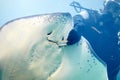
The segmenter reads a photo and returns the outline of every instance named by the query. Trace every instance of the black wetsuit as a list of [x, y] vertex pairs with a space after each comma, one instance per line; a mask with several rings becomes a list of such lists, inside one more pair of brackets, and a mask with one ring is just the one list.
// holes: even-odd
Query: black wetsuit
[[[76, 34], [76, 31], [75, 34], [73, 30], [69, 33], [71, 33], [68, 38], [68, 43], [69, 41], [68, 45], [70, 45], [77, 42], [80, 38], [77, 37], [79, 37], [84, 36], [89, 42], [96, 53], [107, 65], [107, 69], [108, 75], [109, 80], [116, 80], [116, 77], [119, 70], [120, 62], [120, 53], [118, 45], [118, 35], [117, 37], [118, 29], [115, 27], [119, 25], [116, 25], [114, 19], [110, 13], [106, 13], [101, 15], [98, 17], [97, 23], [93, 22], [89, 22], [91, 18], [87, 20], [84, 20], [83, 23], [85, 25], [74, 26], [76, 30], [76, 26], [77, 27], [77, 31], [80, 35]], [[76, 35], [76, 39], [75, 37]]]
[[[120, 53], [118, 45], [118, 41], [117, 32], [115, 28], [117, 26], [114, 24], [114, 20], [112, 16], [113, 15], [108, 14], [104, 14], [100, 16], [100, 22], [101, 20], [100, 24], [102, 21], [102, 25], [100, 26], [99, 22], [98, 25], [91, 25], [87, 27], [85, 27], [83, 34], [83, 35], [89, 42], [96, 53], [107, 65], [108, 76], [109, 80], [116, 80], [117, 73], [119, 72], [120, 58]], [[91, 28], [93, 26], [99, 30], [101, 32], [99, 33]]]

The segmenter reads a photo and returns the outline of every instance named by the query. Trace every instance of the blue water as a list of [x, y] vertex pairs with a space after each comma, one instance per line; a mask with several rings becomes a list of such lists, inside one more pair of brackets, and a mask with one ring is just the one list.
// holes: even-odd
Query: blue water
[[[72, 7], [68, 5], [74, 0], [61, 0], [57, 1], [53, 0], [29, 0], [31, 1], [27, 0], [0, 0], [0, 26], [1, 26], [7, 22], [14, 19], [26, 16], [34, 15], [39, 14], [43, 14], [57, 12], [69, 12], [73, 15], [77, 14], [76, 13]], [[100, 9], [100, 8], [104, 6], [102, 5], [104, 0], [92, 0], [90, 1], [86, 0], [82, 1], [84, 0], [75, 0], [81, 3], [81, 5], [82, 5], [89, 8], [96, 9]], [[95, 4], [92, 3], [94, 2]]]

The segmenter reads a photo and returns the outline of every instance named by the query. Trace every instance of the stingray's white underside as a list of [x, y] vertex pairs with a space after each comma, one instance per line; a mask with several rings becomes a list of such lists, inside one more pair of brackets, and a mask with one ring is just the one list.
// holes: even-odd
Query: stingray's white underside
[[[69, 32], [72, 28], [72, 19], [69, 13], [52, 13], [54, 14], [49, 14], [34, 16], [33, 17], [21, 18], [10, 22], [3, 26], [3, 27], [0, 31], [0, 76], [1, 80], [108, 80], [107, 77], [106, 67], [94, 56], [94, 52], [88, 43], [83, 37], [80, 42], [71, 46], [62, 47], [58, 47], [58, 45], [54, 43], [48, 41], [47, 38], [54, 41], [61, 41], [63, 37], [66, 39], [69, 33]], [[46, 35], [50, 33], [52, 34], [48, 35]]]

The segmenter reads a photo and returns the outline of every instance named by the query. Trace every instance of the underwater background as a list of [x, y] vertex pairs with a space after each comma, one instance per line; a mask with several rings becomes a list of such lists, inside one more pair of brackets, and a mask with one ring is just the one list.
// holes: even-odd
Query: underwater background
[[[37, 15], [41, 14], [56, 13], [63, 13], [61, 12], [65, 13], [67, 12], [69, 13], [73, 16], [77, 14], [73, 7], [70, 6], [70, 3], [74, 1], [72, 0], [55, 0], [57, 1], [53, 0], [0, 0], [0, 27], [3, 27], [4, 24], [10, 21], [15, 19], [24, 17], [29, 16]], [[90, 9], [96, 10], [103, 9], [103, 4], [104, 0], [74, 0], [80, 3], [83, 7]], [[98, 73], [99, 71], [99, 70], [103, 70], [103, 74], [105, 74], [105, 76], [102, 76], [104, 77], [99, 79], [102, 79], [106, 78], [106, 72], [105, 71], [106, 67], [102, 67], [104, 66], [95, 58], [94, 59], [98, 62], [96, 63], [100, 65], [94, 66], [93, 65], [94, 65], [96, 65], [91, 62], [94, 61], [93, 58], [89, 57], [92, 56], [88, 54], [84, 55], [86, 54], [80, 54], [82, 55], [81, 59], [82, 60], [81, 62], [83, 65], [89, 63], [92, 64], [92, 67], [95, 68], [98, 68]], [[97, 77], [99, 78], [99, 75], [96, 75], [95, 74], [95, 73], [94, 69], [91, 70], [93, 70], [93, 75], [92, 72], [90, 74], [89, 72], [89, 76], [88, 76], [88, 74], [86, 74], [85, 75], [87, 69], [88, 73], [89, 71], [89, 69], [91, 65], [86, 65], [84, 69], [81, 73], [85, 74], [84, 76], [82, 76], [82, 75], [77, 78], [80, 78], [84, 77], [84, 79], [82, 80], [87, 80], [89, 79], [85, 76], [87, 76], [90, 78], [91, 78], [90, 75], [91, 76], [95, 75], [95, 79], [93, 77], [93, 80], [97, 79], [96, 78]], [[86, 43], [87, 45], [87, 47], [89, 47], [89, 43], [87, 43], [83, 39], [83, 44], [82, 46], [78, 46], [84, 51], [80, 50], [84, 53], [85, 53], [90, 50], [87, 48], [86, 50]], [[69, 53], [71, 52], [72, 54], [72, 51], [71, 50], [75, 48], [70, 47], [71, 48], [68, 48]], [[0, 69], [0, 80], [2, 80], [2, 72]], [[56, 78], [54, 79], [55, 74], [54, 76], [53, 74], [53, 79], [48, 79], [50, 80], [56, 80]], [[79, 51], [78, 49], [74, 51], [76, 51], [77, 54]], [[74, 77], [75, 80], [80, 80], [78, 79], [76, 78], [78, 77]], [[73, 79], [69, 77], [69, 78], [66, 79], [72, 80]], [[67, 56], [71, 57], [72, 56], [68, 54]], [[83, 57], [87, 58], [84, 60], [82, 57]], [[120, 80], [119, 76], [118, 75], [118, 80]], [[71, 73], [69, 76], [73, 76]], [[83, 61], [88, 61], [84, 63]], [[11, 65], [5, 64], [9, 66]], [[99, 68], [103, 68], [103, 69], [99, 69]], [[57, 74], [57, 78], [59, 78], [58, 76]], [[76, 66], [72, 66], [75, 67], [76, 69]], [[74, 75], [77, 74], [76, 72]], [[90, 61], [88, 60], [89, 58], [90, 60]], [[2, 49], [1, 46], [0, 48]], [[95, 52], [90, 52], [93, 53]], [[30, 33], [32, 33], [31, 31]], [[76, 55], [75, 57], [77, 57]], [[0, 66], [1, 68], [1, 64]], [[81, 66], [83, 67], [85, 66]], [[75, 72], [74, 70], [73, 72]], [[99, 72], [98, 74], [100, 74]], [[15, 78], [13, 79], [15, 80]], [[7, 80], [6, 78], [5, 80]], [[64, 78], [63, 80], [65, 80]], [[79, 79], [81, 80], [83, 79]], [[14, 32], [13, 33], [14, 35]], [[32, 40], [32, 37], [31, 38]], [[91, 51], [91, 48], [90, 49]], [[16, 58], [16, 55], [15, 56]], [[20, 59], [21, 61], [21, 58]], [[66, 65], [66, 62], [65, 63]]]
[[[56, 12], [68, 12], [72, 14], [73, 15], [74, 15], [77, 13], [75, 12], [73, 7], [69, 6], [70, 3], [74, 1], [72, 0], [0, 0], [0, 26], [1, 26], [7, 22], [14, 19], [27, 16], [39, 14], [53, 13]], [[103, 8], [103, 1], [105, 0], [83, 0], [85, 1], [81, 0], [75, 0], [78, 2], [84, 7], [91, 9], [98, 9]]]

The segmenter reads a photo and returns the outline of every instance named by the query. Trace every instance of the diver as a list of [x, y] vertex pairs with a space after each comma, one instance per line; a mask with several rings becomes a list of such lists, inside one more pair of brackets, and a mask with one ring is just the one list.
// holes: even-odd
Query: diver
[[[117, 1], [119, 0], [113, 1], [110, 0], [105, 3], [104, 8], [101, 12], [101, 13], [95, 11], [97, 10], [92, 10], [81, 7], [78, 3], [74, 7], [78, 8], [82, 8], [83, 9], [89, 14], [89, 18], [85, 19], [83, 15], [76, 15], [73, 17], [74, 21], [74, 30], [77, 31], [78, 34], [73, 34], [73, 36], [68, 36], [68, 42], [74, 43], [71, 41], [73, 40], [72, 37], [77, 35], [77, 37], [79, 37], [84, 36], [88, 41], [97, 55], [107, 64], [107, 71], [109, 80], [117, 80], [117, 75], [120, 69], [120, 46], [118, 44], [118, 39], [119, 41], [118, 35], [120, 28], [120, 6], [118, 2]], [[77, 38], [76, 42], [73, 42], [76, 43], [81, 38]], [[76, 10], [82, 10], [80, 9], [74, 9]], [[72, 32], [69, 33], [72, 34]], [[78, 12], [80, 11], [76, 11]]]

